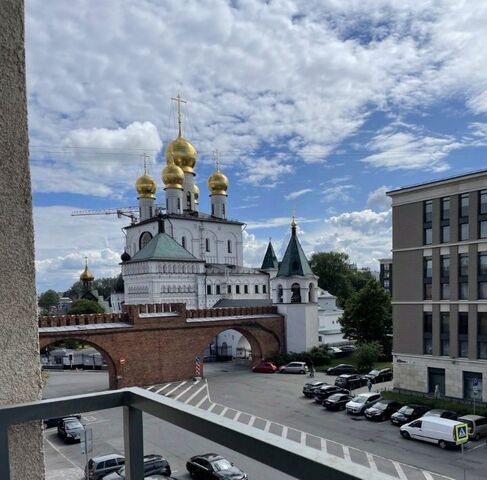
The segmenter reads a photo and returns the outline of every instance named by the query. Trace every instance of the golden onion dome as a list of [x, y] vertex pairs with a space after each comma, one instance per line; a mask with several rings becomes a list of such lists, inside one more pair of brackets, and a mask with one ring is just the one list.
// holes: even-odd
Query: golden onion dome
[[86, 264], [84, 270], [81, 274], [80, 276], [80, 280], [83, 282], [90, 282], [94, 280], [94, 276], [88, 268], [88, 267]]
[[209, 177], [208, 181], [208, 185], [211, 195], [225, 195], [229, 185], [228, 179], [221, 171], [217, 170]]
[[200, 191], [199, 187], [195, 184], [193, 186], [193, 192], [194, 198], [196, 203], [198, 203], [199, 199]]
[[197, 152], [194, 146], [182, 136], [179, 136], [167, 145], [165, 156], [168, 162], [169, 158], [173, 158], [175, 164], [185, 172], [194, 173], [194, 168], [197, 156]]
[[184, 173], [182, 169], [176, 164], [172, 157], [168, 158], [168, 163], [162, 172], [162, 179], [165, 185], [165, 188], [173, 188], [182, 189], [184, 180]]
[[150, 175], [144, 174], [137, 179], [135, 185], [137, 193], [139, 198], [148, 198], [155, 199], [155, 195], [157, 188], [156, 182]]

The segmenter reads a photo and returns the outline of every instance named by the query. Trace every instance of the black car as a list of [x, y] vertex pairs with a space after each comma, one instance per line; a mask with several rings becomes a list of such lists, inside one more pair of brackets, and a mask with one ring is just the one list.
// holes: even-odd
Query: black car
[[377, 420], [382, 421], [390, 419], [391, 415], [399, 410], [403, 405], [402, 403], [392, 400], [381, 400], [375, 404], [371, 407], [365, 410], [364, 415], [369, 420]]
[[[46, 428], [48, 428], [57, 427], [62, 419], [67, 418], [67, 416], [62, 416], [64, 417], [53, 417], [48, 419], [44, 419], [43, 421], [45, 429]], [[81, 414], [73, 414], [68, 416], [69, 417], [73, 417], [81, 421]]]
[[336, 393], [322, 401], [322, 405], [328, 410], [344, 410], [347, 403], [352, 400], [352, 396], [347, 393]]
[[386, 368], [384, 369], [380, 369], [382, 370], [375, 369], [371, 371], [367, 374], [366, 373], [365, 378], [370, 379], [373, 384], [387, 381], [391, 381], [393, 378], [393, 373], [391, 368]]
[[342, 388], [346, 390], [353, 390], [361, 387], [367, 384], [367, 380], [364, 376], [355, 374], [344, 374], [339, 376], [335, 380], [335, 385]]
[[314, 392], [315, 390], [324, 385], [328, 385], [326, 382], [322, 381], [315, 381], [313, 382], [309, 382], [304, 385], [302, 391], [304, 396], [308, 398], [313, 398]]
[[57, 430], [58, 435], [63, 439], [65, 443], [72, 442], [80, 442], [84, 431], [84, 427], [79, 420], [75, 417], [66, 417], [61, 420], [58, 425]]
[[331, 367], [326, 370], [326, 374], [331, 375], [352, 374], [357, 373], [357, 370], [352, 365], [346, 364], [340, 364], [334, 367]]
[[314, 398], [315, 402], [320, 403], [322, 403], [325, 399], [334, 394], [339, 393], [347, 393], [349, 392], [343, 389], [343, 388], [331, 385], [323, 385], [323, 386], [315, 390], [314, 394]]
[[429, 409], [428, 407], [422, 405], [414, 404], [406, 405], [400, 408], [396, 413], [392, 414], [390, 420], [392, 424], [399, 426], [412, 421], [423, 416]]
[[[163, 456], [154, 454], [144, 455], [144, 478], [145, 478], [151, 475], [162, 475], [166, 477], [171, 476], [171, 470], [170, 466], [168, 462]], [[121, 467], [118, 471], [112, 473], [107, 476], [103, 477], [103, 480], [125, 480], [126, 476], [125, 471], [125, 467]]]
[[428, 411], [423, 415], [426, 416], [435, 416], [452, 420], [457, 420], [458, 416], [456, 412], [448, 410], [438, 409], [433, 409]]
[[190, 458], [186, 465], [187, 470], [192, 478], [204, 480], [247, 480], [248, 478], [247, 474], [236, 467], [230, 461], [219, 455], [210, 453], [208, 454], [200, 455]]

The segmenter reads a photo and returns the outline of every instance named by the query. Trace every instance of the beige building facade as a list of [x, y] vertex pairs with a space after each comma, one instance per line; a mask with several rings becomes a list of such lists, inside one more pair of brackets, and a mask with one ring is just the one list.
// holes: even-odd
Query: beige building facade
[[487, 170], [387, 192], [392, 199], [393, 219], [393, 325], [394, 333], [393, 348], [395, 387], [407, 390], [433, 393], [438, 390], [442, 396], [487, 402]]

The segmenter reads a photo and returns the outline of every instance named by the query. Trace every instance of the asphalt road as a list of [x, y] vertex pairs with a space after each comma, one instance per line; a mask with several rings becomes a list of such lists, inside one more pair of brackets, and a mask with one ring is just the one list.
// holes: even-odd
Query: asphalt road
[[[482, 447], [468, 452], [462, 456], [458, 451], [444, 451], [433, 445], [401, 439], [397, 428], [387, 423], [371, 423], [361, 417], [349, 417], [343, 412], [330, 413], [301, 394], [302, 385], [309, 379], [299, 375], [275, 375], [252, 374], [248, 370], [228, 364], [215, 364], [205, 367], [212, 401], [296, 429], [383, 457], [462, 480], [485, 480], [487, 464], [486, 448]], [[163, 453], [177, 472], [176, 478], [188, 478], [184, 472], [185, 460], [196, 453], [213, 450], [225, 455], [248, 472], [251, 478], [286, 479], [286, 476], [240, 455], [222, 448], [161, 421], [146, 417], [144, 427], [146, 453]], [[92, 426], [95, 440], [95, 453], [123, 451], [121, 411], [112, 410], [87, 415], [85, 421]], [[57, 373], [51, 375], [45, 396], [56, 396], [107, 389], [107, 379], [105, 374], [92, 372], [75, 374]], [[46, 438], [71, 461], [77, 465], [84, 465], [79, 445], [63, 446], [53, 431], [47, 431]], [[70, 463], [48, 445], [46, 446], [49, 471], [60, 470], [60, 465]], [[335, 380], [318, 373], [316, 379]], [[474, 442], [471, 446], [479, 446], [481, 442]]]

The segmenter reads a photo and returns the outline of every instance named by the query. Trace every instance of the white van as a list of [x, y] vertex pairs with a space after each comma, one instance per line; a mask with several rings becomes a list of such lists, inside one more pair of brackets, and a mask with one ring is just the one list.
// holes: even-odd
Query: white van
[[422, 417], [400, 427], [400, 432], [404, 439], [415, 439], [436, 444], [444, 449], [450, 446], [456, 446], [456, 440], [455, 425], [465, 425], [464, 423], [444, 418], [432, 416], [428, 416], [426, 417]]

